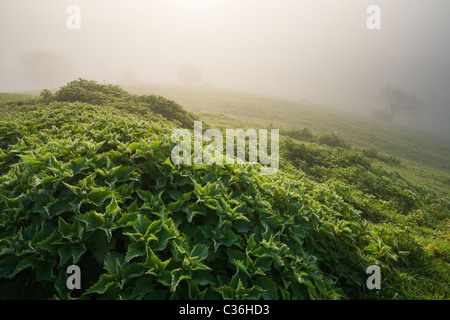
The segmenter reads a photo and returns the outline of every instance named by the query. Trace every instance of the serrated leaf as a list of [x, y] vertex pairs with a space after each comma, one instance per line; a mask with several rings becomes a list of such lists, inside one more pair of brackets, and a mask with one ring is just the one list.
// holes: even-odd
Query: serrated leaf
[[85, 295], [87, 294], [91, 294], [95, 293], [99, 294], [103, 294], [110, 288], [116, 284], [116, 282], [113, 276], [111, 275], [106, 274], [102, 274], [97, 282], [92, 286], [88, 289], [86, 290]]
[[138, 217], [131, 225], [136, 231], [137, 232], [142, 235], [142, 236], [146, 234], [147, 230], [152, 223], [152, 221], [150, 220], [145, 216], [141, 214], [138, 214]]
[[82, 170], [82, 169], [86, 167], [86, 159], [84, 158], [75, 158], [77, 159], [73, 159], [69, 162], [68, 169], [70, 169], [76, 174], [80, 173]]
[[144, 243], [140, 242], [132, 242], [128, 247], [127, 253], [125, 259], [126, 262], [128, 262], [134, 258], [137, 257], [146, 255], [146, 249]]
[[147, 270], [147, 268], [143, 265], [139, 263], [131, 263], [124, 268], [124, 273], [127, 279], [131, 279], [139, 277], [143, 275]]
[[62, 246], [58, 249], [58, 253], [60, 260], [58, 267], [60, 268], [68, 261], [71, 256], [72, 258], [72, 250], [70, 247], [66, 246]]
[[210, 270], [206, 270], [198, 269], [192, 271], [192, 277], [191, 275], [192, 280], [196, 281], [198, 284], [204, 286], [209, 285], [214, 286], [216, 283], [214, 278]]
[[176, 269], [171, 272], [172, 278], [171, 286], [170, 287], [170, 291], [172, 292], [176, 291], [176, 289], [181, 281], [185, 280], [190, 279], [190, 276], [188, 275], [183, 275], [183, 270], [181, 269]]
[[89, 199], [95, 206], [100, 207], [101, 207], [106, 199], [112, 194], [110, 190], [109, 189], [107, 190], [96, 189], [96, 190], [90, 192], [88, 196]]
[[31, 256], [27, 256], [21, 259], [16, 268], [14, 272], [14, 275], [28, 268], [30, 268], [34, 269], [38, 264], [38, 259], [36, 255], [29, 255]]
[[274, 281], [268, 277], [259, 277], [257, 280], [257, 284], [260, 288], [264, 290], [264, 293], [262, 293], [263, 298], [267, 300], [278, 300], [279, 298], [277, 291], [278, 291], [278, 287]]
[[229, 286], [220, 286], [222, 287], [215, 288], [215, 291], [219, 293], [225, 301], [226, 300], [232, 300], [234, 297], [234, 290]]
[[272, 257], [268, 256], [262, 256], [264, 257], [257, 258], [254, 262], [255, 269], [256, 268], [258, 268], [265, 272], [269, 271], [273, 262], [274, 261]]
[[86, 223], [86, 229], [89, 231], [93, 231], [98, 229], [102, 227], [105, 222], [103, 215], [100, 214], [96, 212], [89, 212], [82, 216], [81, 216], [80, 220]]
[[106, 254], [106, 256], [104, 260], [104, 269], [108, 271], [108, 273], [113, 274], [115, 274], [119, 272], [121, 267], [125, 262], [125, 258], [123, 254], [113, 251], [111, 251]]
[[113, 196], [111, 202], [106, 209], [106, 211], [105, 215], [109, 217], [111, 217], [111, 219], [114, 219], [117, 214], [118, 213], [120, 209], [116, 199], [115, 196]]
[[72, 254], [73, 262], [74, 264], [78, 263], [78, 262], [81, 257], [86, 251], [86, 247], [83, 245], [82, 245], [78, 247], [72, 247]]
[[195, 257], [196, 258], [198, 262], [200, 262], [204, 260], [208, 257], [209, 251], [209, 246], [204, 244], [197, 244], [199, 245], [195, 245], [190, 255], [191, 257]]
[[59, 216], [58, 223], [58, 231], [63, 237], [70, 236], [71, 234], [71, 227], [65, 220], [60, 217]]
[[123, 182], [129, 180], [130, 175], [137, 169], [130, 167], [118, 167], [120, 168], [113, 169], [112, 175], [116, 178], [117, 178], [117, 182]]

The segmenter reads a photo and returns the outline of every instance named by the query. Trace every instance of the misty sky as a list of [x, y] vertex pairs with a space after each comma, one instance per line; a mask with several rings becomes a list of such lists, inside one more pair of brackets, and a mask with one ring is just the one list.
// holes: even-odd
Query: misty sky
[[[326, 106], [367, 113], [383, 106], [375, 102], [380, 88], [387, 85], [399, 86], [418, 95], [426, 103], [426, 112], [420, 117], [403, 117], [397, 121], [450, 138], [450, 0], [445, 0], [248, 0], [0, 0], [0, 91], [16, 91], [41, 88], [29, 80], [20, 61], [20, 56], [32, 50], [48, 50], [64, 55], [72, 62], [74, 76], [117, 83], [125, 70], [132, 70], [142, 82], [178, 84], [177, 72], [182, 65], [190, 64], [202, 68], [204, 81], [214, 87], [253, 91], [317, 103]], [[366, 28], [367, 8], [371, 4], [380, 5], [382, 12], [382, 30], [371, 31]], [[81, 30], [69, 30], [66, 26], [67, 15], [66, 10], [69, 5], [78, 5], [81, 9]]]

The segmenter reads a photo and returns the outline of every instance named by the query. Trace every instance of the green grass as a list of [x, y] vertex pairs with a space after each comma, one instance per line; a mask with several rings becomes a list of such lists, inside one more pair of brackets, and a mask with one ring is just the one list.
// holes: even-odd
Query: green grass
[[0, 91], [0, 103], [7, 102], [22, 102], [30, 100], [35, 98], [36, 97], [30, 94], [16, 93], [1, 93]]

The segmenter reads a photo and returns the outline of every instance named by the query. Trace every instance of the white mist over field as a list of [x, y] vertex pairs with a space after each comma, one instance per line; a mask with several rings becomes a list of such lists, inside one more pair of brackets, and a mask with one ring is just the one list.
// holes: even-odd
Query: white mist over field
[[[182, 66], [190, 65], [202, 70], [202, 82], [197, 85], [257, 92], [316, 103], [331, 107], [368, 114], [382, 107], [376, 100], [381, 87], [394, 84], [418, 95], [425, 103], [424, 113], [419, 116], [399, 117], [397, 121], [433, 133], [450, 137], [450, 2], [446, 0], [370, 0], [169, 0], [1, 0], [0, 8], [0, 92], [42, 89], [47, 86], [29, 76], [24, 59], [30, 52], [49, 52], [67, 62], [55, 70], [65, 69], [63, 74], [55, 83], [56, 87], [79, 77], [114, 83], [126, 80], [138, 83], [157, 83], [180, 84], [179, 71]], [[381, 9], [381, 30], [369, 30], [366, 25], [368, 5], [377, 4]], [[81, 10], [81, 30], [71, 30], [65, 25], [70, 15], [66, 11], [70, 5], [77, 5]]]

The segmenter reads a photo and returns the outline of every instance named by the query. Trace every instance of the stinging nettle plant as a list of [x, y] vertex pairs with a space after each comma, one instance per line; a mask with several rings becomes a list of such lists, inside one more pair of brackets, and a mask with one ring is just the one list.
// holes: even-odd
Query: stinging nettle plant
[[[409, 266], [423, 267], [427, 257], [408, 228], [384, 228], [367, 222], [380, 216], [379, 209], [386, 210], [385, 194], [395, 198], [399, 209], [410, 213], [419, 205], [417, 192], [391, 181], [373, 168], [365, 157], [353, 150], [298, 144], [288, 141], [281, 155], [281, 165], [289, 165], [290, 172], [298, 172], [295, 178], [282, 170], [275, 176], [260, 176], [258, 165], [174, 165], [169, 157], [175, 144], [170, 137], [181, 121], [171, 122], [142, 108], [152, 108], [138, 104], [141, 98], [135, 97], [128, 113], [125, 105], [114, 100], [110, 107], [103, 102], [95, 105], [79, 102], [43, 102], [37, 106], [32, 104], [17, 108], [13, 117], [0, 122], [0, 298], [39, 299], [324, 299], [359, 298], [366, 279], [366, 267], [378, 264], [383, 271], [384, 294], [389, 298], [399, 291], [396, 275]], [[69, 290], [66, 285], [67, 267], [74, 264], [80, 267], [82, 274], [81, 290]]]

